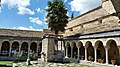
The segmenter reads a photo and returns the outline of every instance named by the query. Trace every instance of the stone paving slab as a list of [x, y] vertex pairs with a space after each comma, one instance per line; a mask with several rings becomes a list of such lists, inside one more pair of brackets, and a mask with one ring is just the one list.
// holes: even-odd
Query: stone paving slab
[[17, 63], [17, 66], [20, 67], [120, 67], [120, 66], [114, 65], [110, 65], [109, 63], [109, 65], [98, 63], [89, 62], [75, 63], [61, 64], [63, 63], [53, 63], [43, 62], [37, 63], [37, 61], [32, 61], [32, 63], [31, 61], [32, 65], [26, 65], [26, 62], [22, 63]]

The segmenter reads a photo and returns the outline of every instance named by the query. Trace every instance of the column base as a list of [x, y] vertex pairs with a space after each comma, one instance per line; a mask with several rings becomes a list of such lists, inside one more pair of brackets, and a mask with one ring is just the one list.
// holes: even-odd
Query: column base
[[97, 63], [95, 60], [93, 63]]
[[108, 63], [105, 63], [105, 65], [108, 65]]
[[66, 55], [65, 58], [68, 58]]
[[77, 58], [77, 60], [80, 60], [80, 58]]

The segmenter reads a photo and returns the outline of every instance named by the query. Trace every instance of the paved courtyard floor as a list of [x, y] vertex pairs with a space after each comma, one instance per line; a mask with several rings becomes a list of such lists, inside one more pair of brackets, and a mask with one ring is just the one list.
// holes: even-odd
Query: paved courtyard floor
[[60, 63], [54, 63], [46, 62], [42, 62], [38, 61], [40, 62], [36, 61], [31, 61], [31, 65], [27, 65], [27, 63], [26, 62], [14, 63], [13, 62], [13, 67], [17, 67], [15, 66], [22, 67], [120, 67], [120, 66], [114, 65], [109, 65], [97, 63], [90, 62], [76, 63], [64, 63], [66, 64]]
[[27, 65], [26, 62], [18, 63], [14, 64], [16, 65], [12, 67], [15, 67], [17, 65], [19, 67], [92, 67], [94, 66], [85, 65], [78, 63], [69, 63], [65, 64], [59, 63], [53, 63], [45, 62], [37, 63], [36, 61], [32, 61], [31, 64], [33, 65]]

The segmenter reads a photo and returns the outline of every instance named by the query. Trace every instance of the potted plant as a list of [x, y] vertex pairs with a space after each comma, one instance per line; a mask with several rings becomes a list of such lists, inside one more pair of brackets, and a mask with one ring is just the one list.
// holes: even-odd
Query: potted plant
[[116, 60], [112, 59], [114, 60], [111, 60], [111, 62], [114, 66], [116, 64]]
[[18, 53], [18, 58], [19, 62], [21, 62], [22, 54], [23, 53]]
[[27, 65], [31, 65], [30, 60], [32, 57], [32, 53], [28, 53], [27, 64]]

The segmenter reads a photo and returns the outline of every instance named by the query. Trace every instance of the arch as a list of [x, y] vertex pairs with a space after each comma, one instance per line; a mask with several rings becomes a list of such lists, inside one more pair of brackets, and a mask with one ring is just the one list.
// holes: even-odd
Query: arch
[[89, 41], [88, 40], [85, 44], [85, 48], [88, 48], [90, 44], [92, 47], [92, 43]]
[[80, 53], [79, 58], [83, 60], [85, 59], [85, 49], [82, 42], [81, 41], [77, 43], [80, 44], [77, 46], [80, 46], [79, 51], [79, 55]]
[[37, 43], [36, 42], [32, 42], [30, 46], [30, 52], [36, 53], [37, 51]]
[[16, 54], [16, 52], [19, 52], [19, 43], [16, 41], [12, 43], [12, 47], [11, 50], [12, 54]]
[[66, 48], [67, 49], [68, 47], [68, 49], [67, 53], [69, 58], [71, 57], [71, 47], [69, 42], [68, 41]]
[[26, 55], [28, 54], [28, 43], [27, 42], [23, 42], [21, 46], [21, 52]]
[[71, 42], [70, 47], [71, 45], [71, 58], [77, 58], [78, 50], [76, 44], [76, 42]]
[[94, 49], [91, 42], [89, 41], [87, 41], [85, 45], [85, 46], [87, 49], [87, 60], [92, 61], [94, 61]]
[[76, 46], [76, 42], [71, 42], [70, 46], [72, 47]]
[[111, 60], [117, 60], [119, 56], [119, 50], [117, 46], [117, 44], [115, 40], [110, 39], [110, 40], [107, 41], [106, 45], [109, 46], [108, 53], [108, 60], [111, 65]]
[[18, 53], [19, 49], [19, 43], [16, 41], [12, 43], [12, 48], [17, 50]]
[[103, 45], [103, 42], [99, 40], [95, 42], [95, 46], [93, 47], [98, 48], [99, 44], [102, 43]]
[[103, 45], [103, 42], [99, 40], [95, 42], [95, 48], [97, 48], [96, 52], [97, 50], [97, 62], [101, 63], [105, 63], [106, 61], [105, 62], [106, 58], [105, 49]]
[[106, 45], [109, 49], [110, 47], [111, 42], [114, 42], [116, 45], [116, 47], [118, 43], [117, 42], [115, 39], [110, 39], [106, 41]]
[[64, 46], [70, 46], [70, 42], [66, 42], [66, 45]]
[[81, 47], [83, 44], [80, 40], [77, 44], [77, 47]]
[[8, 41], [4, 41], [3, 43], [2, 41], [1, 53], [1, 55], [5, 56], [9, 56], [10, 44]]
[[73, 58], [76, 58], [77, 60], [78, 56], [78, 49], [76, 45], [76, 43], [74, 43], [73, 52]]

